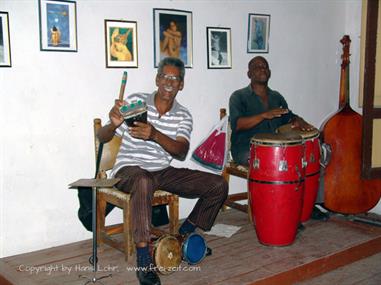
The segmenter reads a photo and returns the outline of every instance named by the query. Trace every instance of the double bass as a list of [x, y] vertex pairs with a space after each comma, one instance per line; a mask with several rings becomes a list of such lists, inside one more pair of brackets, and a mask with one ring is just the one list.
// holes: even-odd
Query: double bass
[[325, 207], [335, 212], [346, 214], [357, 214], [366, 212], [375, 206], [379, 200], [381, 195], [381, 179], [366, 180], [361, 178], [362, 122], [362, 116], [356, 112], [350, 107], [349, 98], [349, 49], [351, 40], [347, 34], [340, 41], [343, 46], [339, 98], [339, 107], [338, 111], [325, 120], [320, 129], [323, 142], [329, 145], [332, 151], [331, 159], [325, 170], [324, 185], [324, 203]]

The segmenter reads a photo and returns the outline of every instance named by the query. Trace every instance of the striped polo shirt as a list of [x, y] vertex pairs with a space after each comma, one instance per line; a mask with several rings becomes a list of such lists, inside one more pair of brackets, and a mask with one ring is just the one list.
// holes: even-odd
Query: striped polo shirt
[[[116, 130], [116, 135], [122, 137], [121, 145], [113, 168], [111, 174], [113, 177], [123, 166], [138, 166], [149, 171], [156, 171], [161, 170], [169, 166], [173, 158], [170, 154], [166, 151], [156, 142], [149, 140], [138, 139], [131, 137], [128, 131], [128, 127], [126, 123], [122, 123]], [[154, 103], [155, 92], [151, 94], [143, 93], [138, 93], [130, 95], [126, 101], [141, 100], [146, 102], [148, 111], [147, 114], [147, 119], [157, 130], [173, 139], [177, 137], [183, 137], [189, 141], [191, 135], [193, 122], [192, 117], [189, 111], [175, 100], [171, 109], [166, 113], [160, 117]]]

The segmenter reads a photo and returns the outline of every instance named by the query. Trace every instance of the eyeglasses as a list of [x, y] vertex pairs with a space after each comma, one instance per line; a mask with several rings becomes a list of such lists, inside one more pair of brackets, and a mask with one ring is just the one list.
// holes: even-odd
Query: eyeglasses
[[159, 74], [159, 78], [162, 80], [167, 80], [173, 82], [180, 82], [181, 80], [182, 79], [178, 76], [168, 75], [170, 74], [165, 74], [161, 73], [163, 74]]

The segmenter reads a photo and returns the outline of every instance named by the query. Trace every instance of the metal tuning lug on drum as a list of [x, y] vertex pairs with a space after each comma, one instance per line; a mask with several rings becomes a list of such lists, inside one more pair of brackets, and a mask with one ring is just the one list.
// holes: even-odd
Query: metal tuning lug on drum
[[281, 147], [282, 151], [281, 153], [282, 155], [282, 159], [279, 161], [278, 170], [284, 172], [288, 171], [288, 163], [286, 159], [286, 147], [281, 146], [283, 147]]
[[307, 167], [308, 163], [306, 159], [305, 158], [304, 156], [302, 159], [302, 167], [305, 168]]
[[254, 155], [253, 168], [255, 169], [259, 169], [260, 165], [260, 160], [261, 159], [257, 158], [256, 147], [256, 145], [254, 145]]
[[309, 160], [311, 164], [316, 162], [316, 160], [315, 156], [311, 151], [310, 155]]
[[302, 184], [304, 179], [302, 178], [302, 174], [299, 169], [297, 165], [295, 167], [296, 172], [298, 176], [298, 182], [296, 186], [295, 191], [299, 191], [299, 188], [300, 190], [303, 186], [303, 184]]
[[253, 168], [255, 169], [259, 169], [260, 163], [260, 159], [256, 158], [255, 157], [253, 164]]
[[280, 160], [278, 168], [279, 171], [283, 171], [284, 172], [288, 171], [288, 165], [287, 160]]
[[308, 164], [307, 158], [308, 159], [307, 157], [306, 159], [306, 145], [304, 139], [302, 144], [303, 148], [303, 152], [302, 163], [302, 168], [306, 168]]

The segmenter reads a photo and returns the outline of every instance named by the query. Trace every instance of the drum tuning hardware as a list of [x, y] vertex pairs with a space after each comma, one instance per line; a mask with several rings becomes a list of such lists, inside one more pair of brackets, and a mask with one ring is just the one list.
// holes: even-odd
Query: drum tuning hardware
[[288, 171], [288, 164], [286, 160], [281, 160], [279, 163], [279, 165], [278, 170], [281, 171]]
[[296, 174], [297, 172], [299, 184], [301, 184], [302, 180], [302, 174], [299, 169], [298, 166], [295, 166]]
[[305, 168], [307, 167], [308, 163], [303, 156], [302, 161], [302, 167]]
[[253, 165], [254, 169], [259, 169], [260, 161], [259, 159], [255, 159]]

